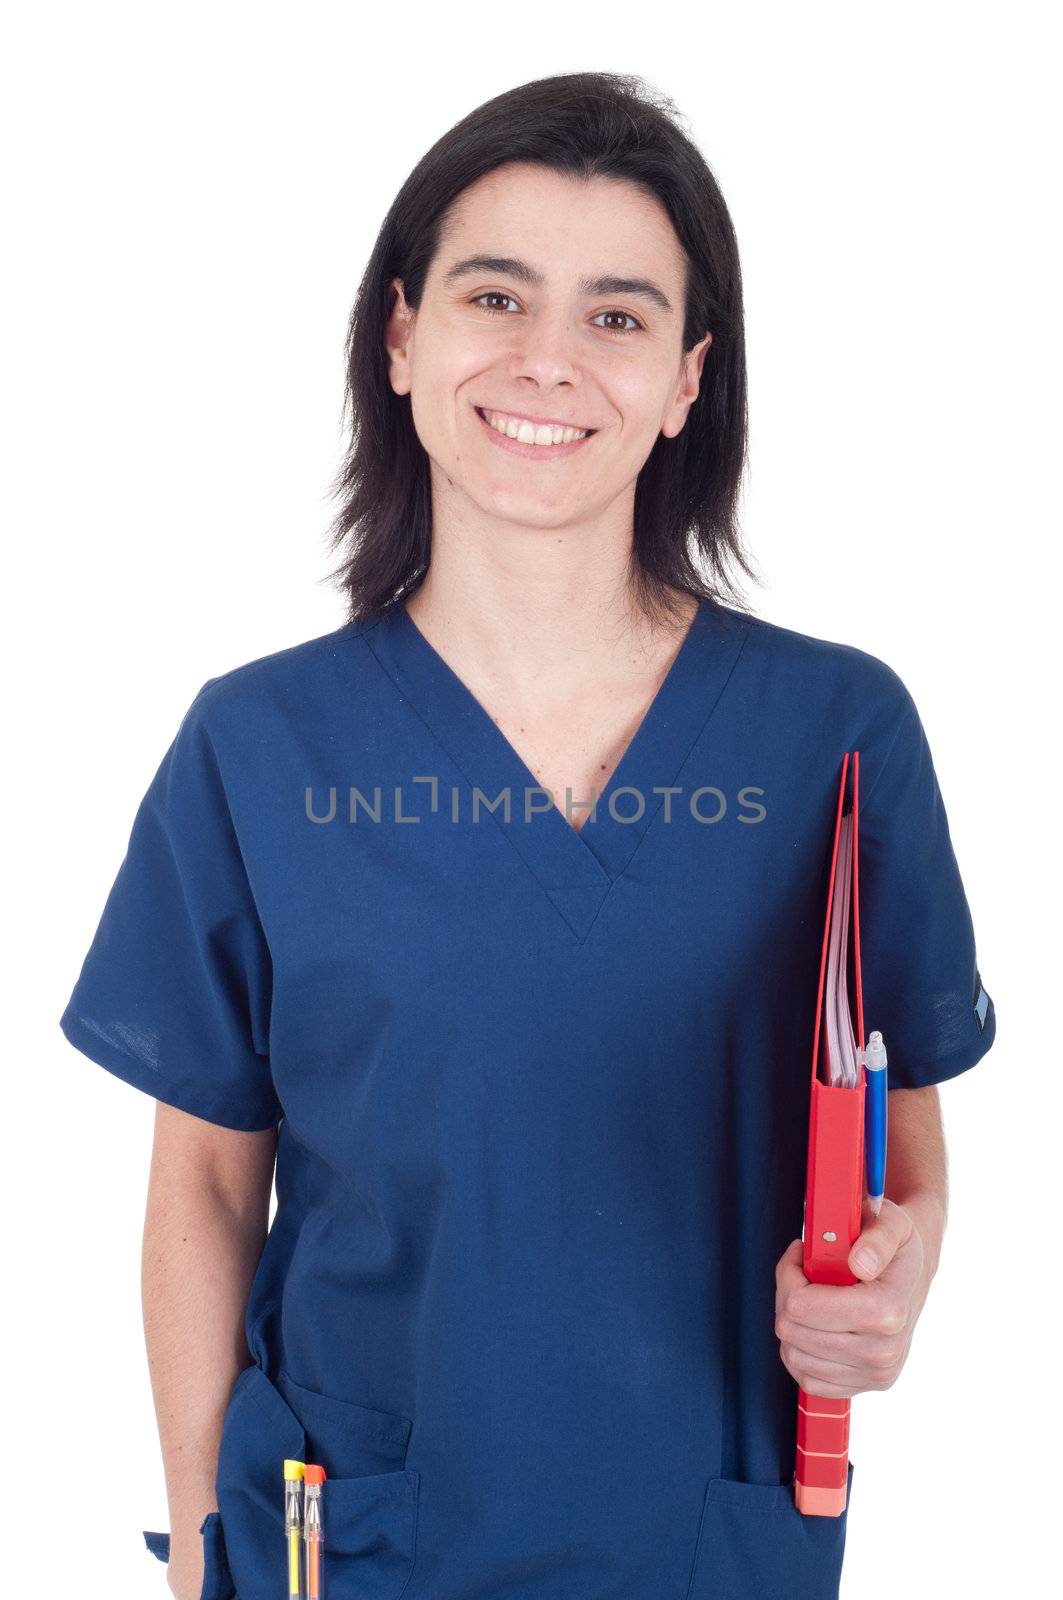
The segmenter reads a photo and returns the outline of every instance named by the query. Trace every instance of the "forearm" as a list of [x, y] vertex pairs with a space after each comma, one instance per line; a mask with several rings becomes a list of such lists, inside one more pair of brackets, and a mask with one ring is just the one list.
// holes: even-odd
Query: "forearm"
[[947, 1159], [938, 1088], [934, 1085], [927, 1088], [890, 1090], [888, 1098], [888, 1126], [886, 1196], [909, 1212], [919, 1231], [924, 1247], [927, 1287], [937, 1270], [947, 1218], [948, 1201]]
[[171, 1560], [179, 1567], [199, 1554], [199, 1528], [206, 1513], [216, 1508], [215, 1481], [221, 1427], [233, 1383], [249, 1359], [244, 1329], [246, 1302], [266, 1234], [269, 1199], [237, 1207], [213, 1180], [210, 1167], [172, 1148], [153, 1159], [143, 1238], [142, 1293], [146, 1345], [170, 1510]]

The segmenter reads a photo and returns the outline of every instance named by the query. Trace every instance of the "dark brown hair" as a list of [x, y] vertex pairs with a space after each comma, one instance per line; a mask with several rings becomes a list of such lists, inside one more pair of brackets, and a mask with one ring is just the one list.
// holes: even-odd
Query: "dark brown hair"
[[347, 594], [349, 623], [381, 613], [416, 589], [427, 571], [432, 547], [429, 460], [415, 432], [408, 397], [395, 395], [388, 380], [385, 335], [393, 300], [387, 286], [399, 276], [409, 307], [418, 308], [448, 208], [472, 184], [506, 162], [534, 163], [574, 177], [625, 180], [637, 185], [665, 207], [688, 262], [682, 349], [688, 351], [711, 330], [699, 392], [677, 437], [659, 436], [636, 481], [631, 579], [639, 602], [650, 611], [669, 610], [670, 588], [747, 609], [727, 569], [732, 562], [759, 583], [741, 542], [736, 509], [747, 448], [746, 372], [741, 277], [735, 232], [719, 187], [698, 148], [680, 128], [674, 104], [635, 76], [592, 72], [545, 77], [514, 88], [482, 104], [444, 134], [411, 171], [384, 220], [349, 318], [343, 419], [349, 418], [350, 442], [329, 494], [342, 502], [328, 532], [328, 549], [345, 551], [342, 565], [326, 576]]

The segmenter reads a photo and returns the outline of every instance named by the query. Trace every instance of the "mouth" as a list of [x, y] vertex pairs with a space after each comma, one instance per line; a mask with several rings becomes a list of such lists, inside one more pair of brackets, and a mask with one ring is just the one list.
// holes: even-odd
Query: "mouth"
[[474, 406], [474, 410], [484, 429], [496, 445], [526, 459], [546, 460], [563, 458], [573, 454], [585, 446], [598, 430], [594, 429], [581, 430], [575, 434], [571, 427], [561, 424], [539, 424], [502, 412]]

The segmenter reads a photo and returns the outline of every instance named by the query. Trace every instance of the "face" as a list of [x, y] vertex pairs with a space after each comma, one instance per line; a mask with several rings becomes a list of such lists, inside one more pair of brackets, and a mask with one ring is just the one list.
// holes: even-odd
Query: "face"
[[451, 209], [416, 314], [404, 302], [401, 279], [392, 280], [397, 296], [388, 327], [389, 374], [394, 392], [410, 395], [414, 428], [431, 461], [433, 497], [447, 492], [466, 497], [482, 514], [524, 526], [546, 528], [602, 517], [624, 496], [633, 503], [636, 478], [660, 434], [678, 435], [695, 398], [711, 333], [689, 352], [682, 352], [684, 256], [667, 214], [657, 201], [627, 182], [603, 179], [587, 182], [525, 164], [507, 164], [470, 186]]

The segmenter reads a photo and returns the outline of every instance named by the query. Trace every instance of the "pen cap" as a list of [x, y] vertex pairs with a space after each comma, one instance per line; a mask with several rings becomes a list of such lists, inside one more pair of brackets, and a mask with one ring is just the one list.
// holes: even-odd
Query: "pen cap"
[[283, 1475], [286, 1481], [299, 1481], [303, 1479], [304, 1475], [304, 1463], [295, 1460], [285, 1459], [283, 1465]]
[[327, 1476], [325, 1470], [322, 1466], [315, 1464], [306, 1464], [304, 1471], [304, 1480], [307, 1485], [316, 1486], [321, 1484], [326, 1481]]
[[870, 1035], [864, 1055], [866, 1068], [871, 1071], [879, 1070], [887, 1065], [887, 1060], [885, 1048], [881, 1032], [875, 1029]]

